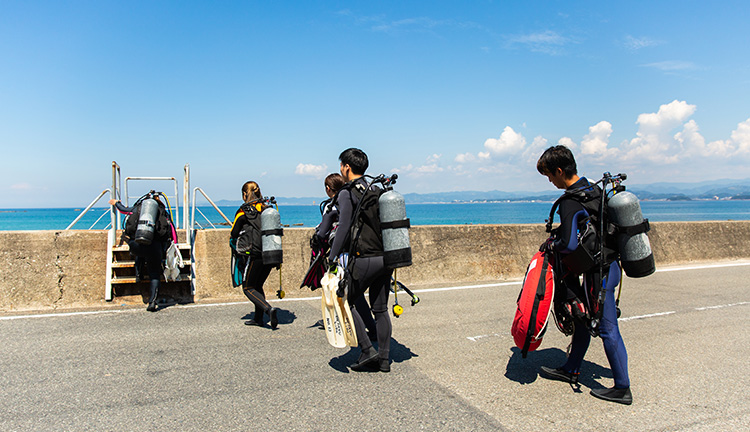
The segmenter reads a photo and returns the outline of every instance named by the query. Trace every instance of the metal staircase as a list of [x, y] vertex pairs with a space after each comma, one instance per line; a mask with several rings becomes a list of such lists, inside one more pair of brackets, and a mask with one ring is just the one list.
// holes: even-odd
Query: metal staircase
[[[198, 224], [195, 219], [196, 210], [212, 228], [218, 228], [196, 205], [196, 193], [199, 192], [218, 213], [227, 224], [231, 225], [231, 222], [202, 189], [197, 187], [192, 190], [192, 200], [190, 200], [190, 168], [188, 163], [184, 167], [182, 200], [179, 199], [177, 178], [171, 177], [126, 177], [124, 188], [120, 167], [114, 160], [112, 166], [112, 187], [101, 192], [79, 215], [65, 230], [69, 230], [106, 195], [113, 199], [120, 199], [126, 207], [130, 198], [139, 198], [139, 196], [128, 196], [128, 186], [131, 181], [148, 181], [152, 187], [154, 182], [171, 182], [174, 186], [174, 195], [165, 194], [177, 232], [178, 243], [176, 245], [182, 258], [183, 265], [175, 281], [168, 281], [170, 285], [176, 284], [184, 286], [186, 294], [191, 297], [195, 295], [196, 279], [195, 266], [194, 243]], [[123, 218], [114, 207], [109, 206], [110, 222], [105, 228], [107, 232], [105, 300], [112, 301], [115, 296], [127, 292], [133, 295], [144, 281], [136, 280], [135, 261], [130, 254], [128, 245], [122, 241], [122, 224]], [[89, 229], [93, 229], [106, 213], [105, 211]], [[180, 220], [180, 200], [182, 204], [182, 220]], [[192, 213], [187, 212], [192, 204]]]
[[[179, 215], [179, 200], [177, 180], [173, 177], [125, 177], [125, 188], [122, 190], [122, 181], [119, 165], [113, 161], [112, 166], [112, 197], [121, 197], [120, 191], [123, 190], [122, 202], [127, 206], [130, 199], [139, 197], [128, 195], [128, 186], [130, 181], [169, 182], [174, 183], [174, 195], [167, 196], [167, 200], [174, 197], [174, 205], [167, 203], [174, 216], [173, 221], [178, 234], [178, 241], [177, 246], [183, 261], [183, 266], [175, 281], [169, 281], [170, 284], [189, 284], [190, 296], [195, 294], [194, 272], [192, 268], [194, 264], [191, 241], [193, 237], [187, 229], [188, 217], [189, 163], [184, 166], [183, 191], [183, 218], [181, 227]], [[122, 219], [115, 209], [112, 209], [112, 224], [108, 233], [107, 252], [107, 269], [105, 293], [105, 300], [111, 301], [117, 292], [128, 290], [127, 288], [146, 281], [138, 280], [136, 273], [134, 258], [130, 255], [128, 245], [121, 240], [122, 233], [121, 229]], [[167, 282], [163, 276], [162, 281]]]

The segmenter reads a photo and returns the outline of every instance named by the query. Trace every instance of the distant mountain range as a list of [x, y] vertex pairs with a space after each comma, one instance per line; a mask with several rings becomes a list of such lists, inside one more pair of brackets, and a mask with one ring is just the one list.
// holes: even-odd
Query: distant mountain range
[[[733, 199], [750, 199], [750, 179], [738, 180], [727, 179], [693, 183], [668, 183], [664, 182], [645, 185], [628, 185], [628, 190], [635, 194], [642, 200], [669, 200], [673, 201], [686, 200]], [[408, 204], [435, 203], [478, 202], [529, 201], [553, 201], [560, 196], [560, 192], [554, 191], [531, 192], [527, 191], [517, 192], [494, 191], [470, 191], [427, 193], [423, 194], [415, 193], [407, 193], [403, 195]], [[323, 197], [275, 197], [280, 205], [318, 205]], [[243, 202], [235, 200], [217, 200], [216, 205], [229, 207], [238, 206]]]

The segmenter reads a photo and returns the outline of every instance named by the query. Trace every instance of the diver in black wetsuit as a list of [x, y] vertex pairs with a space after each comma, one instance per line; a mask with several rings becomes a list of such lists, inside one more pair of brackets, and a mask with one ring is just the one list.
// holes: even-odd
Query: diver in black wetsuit
[[[260, 214], [264, 208], [261, 191], [257, 183], [249, 180], [242, 186], [242, 195], [245, 202], [236, 212], [230, 235], [230, 244], [233, 253], [243, 260], [242, 266], [245, 270], [243, 274], [243, 292], [246, 296], [255, 306], [255, 313], [254, 318], [244, 323], [247, 325], [264, 326], [264, 313], [268, 313], [271, 327], [275, 329], [278, 325], [277, 310], [267, 302], [263, 289], [264, 284], [274, 266], [264, 264], [262, 259], [261, 242], [261, 229]], [[250, 249], [245, 253], [240, 253], [236, 250], [238, 238], [249, 239]]]
[[[627, 353], [618, 326], [614, 291], [620, 280], [620, 270], [616, 252], [607, 249], [605, 239], [604, 260], [604, 275], [598, 275], [599, 267], [583, 274], [585, 287], [581, 287], [579, 276], [569, 271], [563, 282], [567, 289], [565, 293], [567, 302], [586, 301], [589, 289], [604, 280], [607, 284], [600, 288], [606, 291], [599, 331], [614, 378], [614, 388], [591, 389], [592, 396], [605, 400], [630, 405], [632, 401], [627, 363]], [[541, 174], [546, 176], [555, 187], [571, 191], [590, 185], [586, 177], [578, 177], [576, 163], [572, 153], [566, 146], [558, 145], [547, 149], [538, 160], [537, 169]], [[570, 383], [577, 383], [581, 364], [589, 346], [591, 337], [587, 324], [577, 317], [569, 355], [566, 363], [557, 368], [541, 367], [541, 376], [548, 379], [558, 380]], [[571, 198], [562, 200], [559, 207], [561, 224], [558, 228], [552, 247], [553, 251], [563, 256], [574, 251], [578, 245], [576, 217], [589, 215], [581, 201]], [[594, 205], [591, 207], [598, 207], [602, 194], [597, 185], [582, 191]], [[598, 215], [590, 214], [598, 219]]]
[[[352, 311], [358, 343], [362, 353], [357, 362], [350, 367], [353, 371], [378, 370], [385, 372], [390, 372], [390, 341], [392, 330], [388, 309], [389, 284], [391, 279], [392, 271], [383, 265], [383, 245], [377, 228], [372, 226], [372, 222], [364, 216], [364, 211], [357, 215], [354, 214], [357, 204], [366, 192], [366, 181], [362, 177], [369, 165], [367, 156], [361, 149], [349, 148], [339, 155], [341, 174], [347, 182], [339, 192], [336, 199], [339, 211], [339, 226], [329, 254], [330, 261], [353, 259], [353, 267], [349, 266], [351, 282], [348, 291], [348, 302], [355, 305], [369, 287], [370, 304], [375, 317], [378, 349], [374, 348], [366, 332], [364, 321], [356, 306]], [[353, 237], [361, 227], [361, 234], [356, 243], [356, 249], [351, 250]]]
[[[339, 212], [335, 197], [345, 184], [344, 178], [338, 173], [328, 174], [324, 182], [326, 193], [330, 200], [322, 210], [322, 219], [320, 224], [316, 227], [314, 235], [313, 242], [318, 245], [325, 251], [329, 249], [331, 243], [335, 237], [339, 223]], [[367, 331], [368, 336], [371, 341], [377, 341], [376, 330], [376, 325], [369, 305], [364, 295], [360, 296], [354, 305], [363, 321]]]
[[[158, 197], [154, 197], [159, 205], [159, 214], [153, 240], [147, 245], [135, 242], [135, 231], [136, 223], [126, 223], [125, 233], [130, 253], [136, 260], [136, 275], [139, 276], [141, 264], [144, 263], [150, 282], [150, 295], [147, 310], [153, 312], [157, 310], [156, 304], [161, 278], [163, 271], [162, 262], [165, 257], [165, 253], [170, 241], [177, 241], [171, 226], [163, 227], [164, 221], [171, 223], [161, 202]], [[132, 213], [138, 213], [139, 207], [126, 207], [118, 200], [110, 199], [109, 204], [114, 206], [122, 213], [135, 217], [137, 222], [138, 215]]]

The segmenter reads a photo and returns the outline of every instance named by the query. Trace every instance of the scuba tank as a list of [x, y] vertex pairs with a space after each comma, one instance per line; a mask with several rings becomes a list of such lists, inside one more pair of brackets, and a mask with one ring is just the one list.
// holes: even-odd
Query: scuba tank
[[[378, 200], [378, 208], [383, 244], [383, 248], [384, 252], [383, 259], [385, 267], [393, 269], [412, 265], [412, 253], [410, 245], [408, 228], [410, 227], [410, 221], [406, 216], [405, 202], [403, 196], [399, 193], [393, 190], [392, 186], [388, 186], [385, 192], [381, 194]], [[394, 174], [390, 179], [389, 184], [395, 183], [397, 176]]]
[[[269, 206], [261, 212], [260, 218], [261, 220], [262, 250], [262, 260], [265, 265], [277, 265], [283, 262], [282, 240], [283, 230], [281, 225], [279, 212], [273, 207]], [[273, 196], [270, 201], [273, 202]]]
[[607, 200], [609, 220], [617, 227], [616, 231], [617, 243], [623, 269], [627, 276], [634, 278], [645, 277], [655, 272], [655, 263], [649, 240], [646, 233], [649, 229], [648, 219], [643, 218], [639, 202], [635, 195], [622, 189]]
[[150, 245], [152, 242], [154, 237], [159, 207], [155, 199], [151, 198], [149, 194], [149, 197], [142, 200], [140, 206], [139, 218], [135, 235], [135, 241], [140, 244], [145, 245]]

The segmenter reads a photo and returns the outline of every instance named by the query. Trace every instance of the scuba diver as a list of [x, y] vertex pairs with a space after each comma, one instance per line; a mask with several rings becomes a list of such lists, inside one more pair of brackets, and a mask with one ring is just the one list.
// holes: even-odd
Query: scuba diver
[[[577, 384], [583, 359], [589, 346], [592, 334], [601, 336], [606, 354], [614, 377], [614, 387], [590, 390], [590, 395], [604, 400], [628, 405], [632, 404], [626, 349], [617, 324], [617, 309], [614, 291], [620, 280], [621, 275], [616, 246], [612, 247], [611, 240], [605, 235], [599, 257], [601, 265], [596, 265], [582, 272], [584, 283], [582, 288], [578, 274], [569, 269], [573, 265], [564, 263], [583, 243], [584, 231], [579, 229], [579, 222], [584, 218], [599, 219], [599, 212], [590, 210], [601, 206], [602, 191], [596, 184], [592, 184], [584, 177], [578, 177], [576, 161], [571, 151], [561, 144], [546, 149], [537, 162], [537, 170], [549, 180], [555, 187], [566, 191], [559, 204], [560, 225], [546, 244], [555, 254], [559, 254], [563, 262], [558, 274], [563, 287], [556, 292], [555, 308], [562, 307], [568, 310], [574, 324], [571, 346], [567, 361], [557, 368], [541, 367], [541, 376], [547, 379], [562, 381], [571, 384]], [[601, 318], [596, 328], [592, 328], [587, 315], [594, 307], [600, 289], [604, 289], [604, 303], [600, 307]], [[593, 220], [595, 224], [601, 221]]]
[[[325, 191], [328, 199], [323, 201], [320, 206], [322, 219], [310, 240], [310, 245], [312, 250], [311, 265], [300, 287], [308, 286], [314, 290], [321, 286], [320, 281], [323, 275], [329, 266], [326, 258], [336, 234], [339, 223], [339, 212], [335, 197], [345, 184], [344, 178], [338, 173], [331, 173], [324, 180]], [[370, 341], [377, 341], [376, 325], [369, 305], [364, 295], [354, 305], [364, 322]]]
[[255, 306], [255, 313], [253, 319], [246, 321], [245, 325], [264, 326], [264, 312], [269, 315], [271, 328], [276, 330], [278, 323], [277, 308], [271, 306], [267, 301], [263, 290], [263, 286], [271, 271], [276, 266], [264, 264], [262, 252], [261, 214], [265, 208], [269, 207], [264, 200], [257, 182], [249, 181], [242, 186], [242, 196], [244, 202], [236, 212], [230, 235], [230, 245], [238, 266], [242, 271], [242, 281], [243, 293]]
[[119, 212], [128, 215], [123, 233], [123, 237], [128, 244], [130, 253], [135, 259], [136, 281], [140, 280], [144, 265], [150, 281], [150, 293], [147, 310], [154, 313], [157, 309], [157, 300], [161, 277], [163, 272], [162, 263], [165, 258], [165, 252], [172, 242], [177, 243], [176, 232], [171, 218], [159, 196], [163, 194], [152, 191], [142, 197], [131, 207], [126, 207], [118, 200], [110, 199], [109, 204], [115, 206]]
[[[379, 219], [377, 212], [373, 215], [369, 208], [362, 208], [357, 213], [358, 204], [373, 192], [367, 189], [367, 182], [363, 177], [369, 165], [367, 156], [361, 149], [349, 148], [341, 153], [339, 157], [341, 174], [347, 182], [338, 193], [336, 197], [339, 213], [339, 225], [328, 256], [331, 262], [338, 262], [348, 269], [345, 280], [349, 281], [346, 294], [339, 288], [338, 296], [348, 295], [349, 304], [357, 304], [364, 295], [365, 291], [369, 289], [370, 302], [375, 318], [376, 338], [379, 346], [377, 350], [373, 347], [372, 342], [368, 336], [363, 318], [357, 306], [351, 310], [358, 342], [361, 353], [357, 361], [349, 367], [355, 371], [379, 370], [383, 372], [390, 372], [390, 340], [392, 332], [392, 326], [388, 311], [389, 285], [393, 271], [385, 266], [383, 260], [384, 249], [380, 234]], [[346, 262], [353, 259], [353, 263]]]

